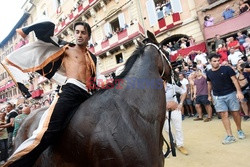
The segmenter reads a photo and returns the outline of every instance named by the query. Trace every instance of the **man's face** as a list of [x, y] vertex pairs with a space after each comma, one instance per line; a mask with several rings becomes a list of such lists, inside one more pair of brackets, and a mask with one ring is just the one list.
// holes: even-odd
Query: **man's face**
[[213, 57], [210, 61], [212, 68], [217, 69], [219, 67], [220, 63], [220, 58], [215, 58]]
[[84, 26], [82, 25], [77, 25], [75, 28], [75, 32], [74, 34], [76, 42], [76, 44], [82, 46], [86, 46], [88, 45], [89, 37], [88, 33]]
[[9, 112], [12, 110], [12, 106], [11, 105], [7, 105], [6, 107], [6, 111]]
[[184, 78], [182, 74], [179, 74], [179, 79], [182, 80], [184, 79], [182, 78]]

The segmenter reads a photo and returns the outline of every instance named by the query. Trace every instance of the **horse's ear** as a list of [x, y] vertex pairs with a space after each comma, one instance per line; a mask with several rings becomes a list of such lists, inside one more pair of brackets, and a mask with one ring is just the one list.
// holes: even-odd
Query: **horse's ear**
[[155, 35], [151, 32], [147, 30], [147, 36], [153, 43], [158, 44], [157, 39], [156, 41]]

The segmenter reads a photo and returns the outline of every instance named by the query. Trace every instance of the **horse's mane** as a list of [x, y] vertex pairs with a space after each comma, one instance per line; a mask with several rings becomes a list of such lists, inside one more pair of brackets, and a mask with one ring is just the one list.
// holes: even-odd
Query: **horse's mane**
[[124, 69], [120, 75], [114, 77], [113, 79], [113, 83], [106, 85], [106, 87], [102, 88], [95, 92], [95, 94], [98, 93], [102, 93], [107, 90], [114, 87], [119, 83], [115, 82], [118, 81], [122, 79], [127, 75], [138, 58], [142, 55], [143, 55], [145, 46], [140, 46], [136, 48], [136, 49], [128, 59], [125, 64], [125, 65]]

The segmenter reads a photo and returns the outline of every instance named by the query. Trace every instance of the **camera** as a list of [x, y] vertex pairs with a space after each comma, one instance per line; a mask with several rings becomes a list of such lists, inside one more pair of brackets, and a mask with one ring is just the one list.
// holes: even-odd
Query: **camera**
[[245, 62], [240, 65], [242, 69], [243, 67], [243, 69], [246, 68], [250, 68], [250, 63], [249, 62]]
[[171, 62], [171, 65], [173, 69], [182, 67], [183, 60], [179, 60]]

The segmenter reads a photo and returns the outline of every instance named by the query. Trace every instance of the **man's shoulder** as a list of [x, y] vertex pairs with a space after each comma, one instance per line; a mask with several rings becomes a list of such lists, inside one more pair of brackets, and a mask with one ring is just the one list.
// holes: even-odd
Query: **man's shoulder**
[[17, 111], [13, 110], [9, 113], [9, 116], [10, 118], [15, 117], [18, 115]]

